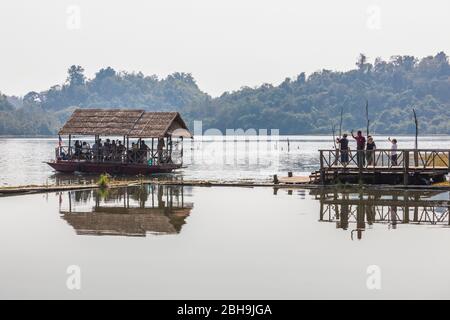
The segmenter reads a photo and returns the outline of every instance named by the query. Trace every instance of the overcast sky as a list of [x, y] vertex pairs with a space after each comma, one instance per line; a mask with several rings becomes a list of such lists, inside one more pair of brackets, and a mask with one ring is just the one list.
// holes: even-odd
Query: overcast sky
[[450, 55], [450, 0], [373, 1], [359, 0], [317, 0], [311, 1], [287, 0], [77, 0], [0, 0], [0, 91], [6, 94], [22, 95], [32, 90], [40, 91], [65, 81], [67, 68], [74, 63], [85, 67], [87, 77], [91, 77], [102, 67], [111, 66], [117, 70], [140, 71], [147, 75], [155, 74], [161, 77], [176, 71], [192, 73], [201, 89], [214, 96], [245, 86], [255, 86], [266, 82], [276, 84], [303, 71], [309, 74], [320, 69], [347, 70], [352, 68], [360, 51], [367, 54], [371, 61], [378, 56], [386, 58], [396, 54], [411, 54], [421, 57], [443, 51]]

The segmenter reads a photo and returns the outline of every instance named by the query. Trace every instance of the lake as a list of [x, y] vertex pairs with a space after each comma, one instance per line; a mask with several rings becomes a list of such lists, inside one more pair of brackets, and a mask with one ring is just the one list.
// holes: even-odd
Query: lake
[[[320, 190], [228, 187], [191, 187], [144, 185], [135, 187], [0, 197], [0, 298], [54, 298], [71, 299], [94, 298], [203, 299], [300, 299], [322, 298], [329, 299], [450, 298], [450, 255], [447, 251], [450, 240], [449, 216], [450, 192], [432, 191], [329, 189]], [[185, 147], [185, 168], [168, 177], [176, 178], [233, 181], [250, 179], [260, 181], [269, 181], [274, 173], [286, 175], [287, 171], [305, 175], [318, 167], [317, 149], [332, 147], [332, 137], [297, 136], [280, 138], [269, 149], [261, 140], [251, 147], [251, 142], [229, 140], [223, 142], [208, 138], [187, 143]], [[4, 139], [0, 140], [0, 180], [3, 185], [58, 183], [95, 178], [84, 176], [63, 176], [56, 174], [43, 162], [52, 157], [58, 139]], [[421, 137], [421, 148], [447, 148], [450, 137]], [[414, 142], [412, 137], [399, 137], [399, 147], [412, 147]], [[231, 162], [224, 158], [225, 150], [235, 150]], [[379, 148], [388, 147], [385, 137], [379, 137]]]
[[[325, 136], [277, 136], [273, 139], [269, 136], [259, 138], [255, 137], [205, 137], [197, 137], [193, 140], [184, 140], [184, 159], [185, 167], [171, 176], [176, 178], [233, 181], [249, 179], [259, 181], [266, 181], [272, 179], [273, 174], [286, 175], [288, 171], [293, 171], [297, 175], [307, 175], [319, 167], [318, 149], [329, 149], [333, 147], [333, 138]], [[55, 148], [58, 144], [58, 138], [0, 138], [0, 186], [55, 183], [74, 178], [56, 174], [44, 162], [54, 158]], [[429, 137], [420, 137], [419, 148], [447, 148], [450, 144], [450, 136], [431, 136]], [[414, 148], [414, 138], [410, 136], [398, 137], [398, 148]], [[376, 141], [378, 148], [391, 148], [386, 136], [376, 136]], [[354, 149], [354, 142], [350, 142], [350, 147]], [[79, 179], [87, 178], [82, 176], [75, 176]]]
[[[89, 190], [0, 198], [0, 257], [0, 298], [74, 298], [227, 299], [250, 299], [353, 298], [357, 299], [406, 298], [450, 298], [450, 256], [447, 249], [450, 238], [448, 215], [449, 192], [363, 192], [348, 190], [321, 192], [317, 190], [275, 190], [271, 188], [189, 187], [146, 186], [106, 190]], [[72, 270], [77, 270], [79, 290], [67, 284]]]

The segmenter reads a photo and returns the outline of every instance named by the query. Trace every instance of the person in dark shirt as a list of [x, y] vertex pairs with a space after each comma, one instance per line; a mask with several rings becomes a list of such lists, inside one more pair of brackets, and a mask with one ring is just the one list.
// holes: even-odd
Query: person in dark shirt
[[75, 142], [75, 156], [79, 159], [81, 155], [82, 147], [81, 141], [77, 140]]
[[337, 138], [337, 142], [340, 146], [341, 161], [342, 165], [346, 165], [347, 164], [349, 160], [348, 151], [348, 142], [349, 142], [347, 138], [348, 135], [344, 133], [342, 138]]
[[147, 162], [148, 152], [150, 149], [146, 144], [144, 140], [141, 140], [140, 145], [140, 149], [141, 161], [143, 162]]
[[365, 138], [362, 134], [362, 131], [358, 131], [356, 137], [353, 133], [353, 129], [352, 132], [352, 137], [356, 140], [357, 146], [357, 159], [358, 167], [362, 168], [365, 164], [365, 159], [364, 152], [366, 143], [366, 139]]
[[372, 136], [368, 136], [366, 148], [366, 158], [368, 165], [374, 165], [374, 155], [376, 147], [376, 145]]

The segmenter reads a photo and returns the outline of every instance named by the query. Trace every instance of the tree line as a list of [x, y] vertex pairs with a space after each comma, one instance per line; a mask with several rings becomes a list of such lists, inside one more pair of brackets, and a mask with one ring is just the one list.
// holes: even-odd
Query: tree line
[[292, 78], [287, 78], [279, 85], [266, 84], [256, 87], [244, 87], [236, 91], [223, 93], [220, 97], [213, 98], [200, 90], [191, 74], [178, 72], [161, 79], [154, 75], [146, 76], [141, 73], [118, 72], [110, 67], [99, 70], [92, 79], [87, 79], [81, 66], [70, 66], [66, 81], [41, 92], [32, 91], [19, 98], [0, 95], [0, 134], [54, 134], [75, 108], [135, 108], [158, 111], [171, 110], [179, 111], [190, 125], [194, 120], [203, 120], [203, 128], [213, 127], [223, 130], [227, 128], [278, 128], [281, 134], [331, 134], [333, 124], [337, 123], [343, 110], [343, 130], [366, 128], [365, 104], [369, 102], [371, 133], [410, 134], [415, 130], [412, 109], [417, 111], [421, 133], [434, 134], [450, 134], [450, 67], [448, 57], [443, 51], [435, 55], [419, 59], [413, 56], [394, 56], [387, 60], [377, 58], [371, 63], [363, 53], [358, 57], [354, 69], [343, 72], [322, 69], [307, 76], [303, 72]]

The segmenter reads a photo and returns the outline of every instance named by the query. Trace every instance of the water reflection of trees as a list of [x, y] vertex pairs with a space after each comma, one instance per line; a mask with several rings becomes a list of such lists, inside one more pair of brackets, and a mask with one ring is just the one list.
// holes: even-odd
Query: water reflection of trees
[[391, 229], [396, 229], [398, 224], [422, 224], [446, 226], [450, 225], [449, 213], [450, 203], [449, 192], [433, 191], [419, 191], [397, 190], [384, 191], [376, 190], [369, 191], [323, 190], [311, 190], [311, 194], [320, 202], [320, 212], [319, 221], [324, 222], [331, 222], [336, 223], [336, 229], [351, 230], [351, 237], [361, 239], [363, 232], [370, 228], [376, 223], [387, 225]]
[[63, 218], [76, 230], [77, 234], [143, 236], [149, 233], [156, 234], [175, 234], [180, 232], [193, 206], [192, 203], [185, 203], [185, 198], [186, 187], [177, 186], [143, 185], [134, 187], [106, 189], [84, 190], [67, 192], [60, 195], [60, 212]]

